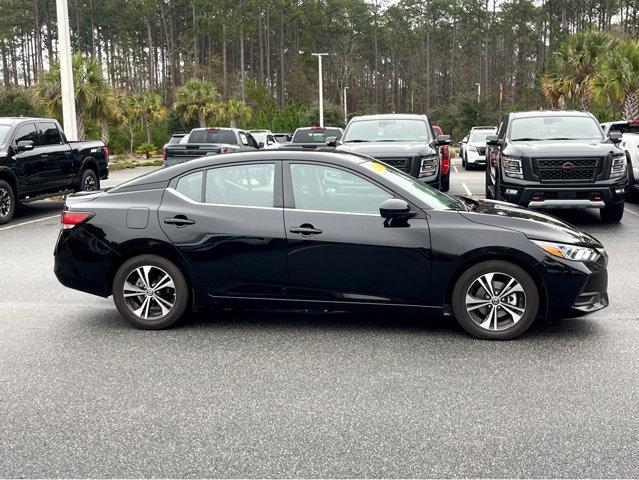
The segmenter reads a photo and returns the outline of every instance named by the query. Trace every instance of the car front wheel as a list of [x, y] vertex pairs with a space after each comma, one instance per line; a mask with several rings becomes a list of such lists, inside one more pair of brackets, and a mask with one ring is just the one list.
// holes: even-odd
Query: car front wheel
[[118, 270], [113, 281], [113, 293], [115, 305], [122, 316], [131, 324], [141, 329], [160, 329], [169, 327], [178, 321], [187, 309], [189, 297], [189, 290], [186, 280], [178, 267], [167, 259], [153, 255], [142, 255], [127, 260]]
[[515, 339], [529, 329], [537, 315], [540, 305], [538, 288], [530, 275], [517, 265], [503, 261], [487, 261], [475, 265], [465, 271], [460, 277], [454, 287], [452, 298], [453, 311], [458, 322], [468, 333], [480, 339], [501, 340]]
[[623, 216], [625, 207], [625, 202], [620, 203], [608, 205], [600, 209], [600, 216], [602, 221], [606, 223], [616, 223], [620, 222]]
[[0, 225], [7, 223], [13, 218], [15, 212], [16, 204], [16, 197], [12, 187], [9, 183], [3, 180], [0, 180]]

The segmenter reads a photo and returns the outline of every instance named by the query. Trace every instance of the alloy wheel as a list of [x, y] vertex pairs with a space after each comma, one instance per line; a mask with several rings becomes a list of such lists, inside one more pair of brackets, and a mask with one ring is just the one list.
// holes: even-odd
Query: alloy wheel
[[11, 196], [8, 190], [4, 188], [0, 188], [0, 217], [4, 217], [10, 214], [11, 208]]
[[466, 293], [465, 302], [466, 310], [473, 322], [483, 329], [491, 331], [499, 331], [507, 329], [518, 323], [526, 311], [526, 296], [522, 285], [513, 277], [505, 273], [491, 272], [480, 276], [472, 282]]
[[129, 273], [124, 283], [123, 290], [124, 303], [133, 314], [145, 320], [157, 320], [163, 318], [171, 312], [176, 302], [176, 288], [172, 277], [162, 269], [156, 266], [145, 265], [136, 268]]
[[87, 175], [87, 176], [84, 182], [84, 190], [87, 191], [92, 191], [96, 189], [96, 180], [94, 176], [92, 175]]

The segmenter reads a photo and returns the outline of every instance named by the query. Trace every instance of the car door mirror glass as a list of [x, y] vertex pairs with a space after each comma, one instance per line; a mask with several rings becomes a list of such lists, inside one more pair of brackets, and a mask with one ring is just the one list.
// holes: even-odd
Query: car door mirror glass
[[452, 145], [451, 144], [451, 139], [450, 135], [438, 135], [435, 142], [436, 146]]
[[258, 145], [258, 149], [260, 149], [264, 148], [264, 142], [259, 142]]
[[486, 141], [487, 145], [492, 145], [494, 146], [499, 145], [499, 139], [497, 135], [489, 135], [486, 137]]
[[622, 140], [622, 133], [617, 131], [611, 131], [609, 134], [610, 141], [611, 141], [614, 143], [620, 143]]
[[335, 147], [337, 143], [337, 137], [335, 136], [330, 136], [326, 138], [326, 145], [330, 147]]
[[34, 148], [34, 142], [30, 140], [22, 140], [17, 142], [17, 152], [33, 150]]

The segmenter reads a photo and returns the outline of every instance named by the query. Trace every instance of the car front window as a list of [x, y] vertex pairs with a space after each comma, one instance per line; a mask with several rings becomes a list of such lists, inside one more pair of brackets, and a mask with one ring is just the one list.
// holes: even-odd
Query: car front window
[[599, 124], [592, 118], [588, 116], [578, 116], [574, 115], [554, 116], [543, 116], [516, 118], [512, 120], [508, 139], [512, 141], [541, 141], [564, 140], [577, 140], [590, 141], [594, 140], [601, 141], [603, 137]]
[[425, 142], [430, 139], [428, 124], [424, 120], [410, 119], [377, 119], [375, 120], [361, 120], [352, 122], [344, 135], [343, 143], [356, 142], [377, 142], [414, 141]]
[[460, 200], [454, 197], [445, 194], [427, 185], [413, 177], [399, 170], [376, 161], [371, 161], [361, 164], [366, 168], [388, 180], [402, 190], [416, 197], [430, 209], [435, 210], [465, 210], [466, 208]]

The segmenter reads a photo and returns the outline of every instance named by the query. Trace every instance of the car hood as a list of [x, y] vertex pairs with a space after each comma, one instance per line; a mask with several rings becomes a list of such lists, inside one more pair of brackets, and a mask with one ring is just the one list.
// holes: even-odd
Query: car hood
[[335, 150], [356, 153], [376, 157], [393, 157], [425, 155], [430, 155], [436, 152], [427, 143], [421, 142], [364, 142], [362, 143], [350, 143], [339, 145]]
[[519, 156], [546, 157], [559, 156], [605, 156], [611, 153], [616, 153], [621, 151], [613, 143], [606, 143], [599, 141], [592, 141], [588, 142], [580, 141], [532, 141], [530, 142], [510, 142], [504, 152], [506, 155]]
[[473, 208], [472, 212], [459, 212], [467, 219], [474, 222], [521, 232], [530, 239], [542, 240], [562, 243], [583, 245], [598, 248], [602, 247], [601, 243], [589, 234], [555, 217], [539, 212], [516, 206], [510, 203], [486, 200], [471, 200], [466, 198], [465, 203], [472, 204]]

